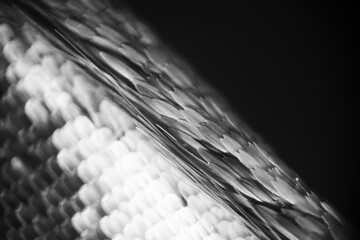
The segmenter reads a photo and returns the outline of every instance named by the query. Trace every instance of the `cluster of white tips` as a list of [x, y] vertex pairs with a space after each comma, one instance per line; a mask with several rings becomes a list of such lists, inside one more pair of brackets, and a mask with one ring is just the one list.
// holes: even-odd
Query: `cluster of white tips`
[[[25, 91], [30, 97], [25, 104], [25, 113], [34, 125], [52, 121], [54, 126], [59, 126], [55, 113], [59, 113], [66, 124], [56, 129], [49, 138], [58, 150], [57, 161], [65, 175], [76, 173], [83, 183], [77, 194], [86, 207], [71, 217], [70, 222], [81, 238], [100, 233], [110, 239], [123, 240], [135, 239], [140, 240], [226, 240], [255, 239], [245, 226], [237, 221], [223, 208], [219, 206], [192, 184], [185, 181], [177, 170], [171, 167], [167, 160], [140, 131], [135, 128], [130, 117], [118, 107], [105, 99], [95, 99], [90, 103], [84, 103], [76, 90], [86, 77], [71, 61], [65, 60], [44, 42], [37, 39], [28, 50], [21, 39], [15, 37], [10, 28], [3, 24], [0, 28], [0, 43], [3, 47], [3, 54], [10, 64], [7, 71], [7, 80]], [[83, 113], [82, 108], [86, 108], [90, 115]], [[98, 112], [88, 108], [95, 105]], [[94, 91], [90, 89], [81, 94]], [[99, 212], [99, 207], [106, 213]]]

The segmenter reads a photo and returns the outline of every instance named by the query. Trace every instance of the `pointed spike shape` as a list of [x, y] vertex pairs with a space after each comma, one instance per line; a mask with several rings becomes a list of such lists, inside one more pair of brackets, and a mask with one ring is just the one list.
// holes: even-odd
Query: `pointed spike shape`
[[104, 52], [100, 52], [100, 56], [102, 60], [121, 75], [127, 79], [133, 82], [136, 79], [142, 79], [142, 77], [132, 69], [124, 63], [118, 59]]
[[284, 199], [288, 201], [290, 203], [296, 206], [298, 204], [302, 204], [305, 202], [305, 198], [301, 195], [292, 187], [285, 181], [282, 179], [277, 177], [274, 181], [271, 181], [271, 183], [276, 190], [279, 195], [280, 196]]
[[73, 19], [67, 18], [64, 23], [66, 27], [74, 33], [79, 36], [87, 39], [91, 39], [96, 33], [90, 28], [84, 24], [77, 21]]

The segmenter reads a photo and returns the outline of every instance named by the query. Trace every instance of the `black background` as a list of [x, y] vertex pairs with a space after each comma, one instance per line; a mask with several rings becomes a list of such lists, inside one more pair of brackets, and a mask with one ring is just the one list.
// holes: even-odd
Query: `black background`
[[358, 91], [355, 87], [355, 41], [353, 36], [359, 29], [355, 25], [355, 8], [346, 2], [262, 1], [216, 1], [203, 3], [191, 1], [153, 1], [133, 0], [126, 1], [129, 7], [155, 30], [161, 39], [192, 64], [200, 75], [224, 94], [253, 129], [261, 135], [276, 151], [280, 157], [294, 169], [313, 190], [336, 207], [353, 224], [359, 227], [359, 202], [357, 185], [358, 171], [357, 164], [358, 160], [356, 139], [358, 135], [358, 130], [355, 124], [355, 114], [358, 110], [355, 99]]

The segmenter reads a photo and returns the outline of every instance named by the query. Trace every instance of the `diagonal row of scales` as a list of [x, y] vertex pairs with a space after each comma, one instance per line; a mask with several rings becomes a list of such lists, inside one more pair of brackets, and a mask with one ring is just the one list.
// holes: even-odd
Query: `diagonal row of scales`
[[2, 185], [1, 200], [4, 212], [4, 221], [9, 230], [7, 234], [9, 239], [34, 239], [38, 236], [46, 236], [46, 239], [73, 239], [81, 235], [86, 239], [169, 239], [173, 236], [179, 239], [209, 239], [242, 238], [253, 239], [246, 227], [236, 222], [224, 208], [219, 207], [196, 188], [175, 175], [160, 153], [155, 149], [147, 138], [137, 130], [129, 117], [117, 107], [105, 99], [91, 102], [98, 111], [92, 112], [92, 118], [80, 103], [79, 97], [90, 97], [95, 88], [80, 95], [76, 90], [77, 81], [86, 80], [87, 76], [70, 61], [63, 59], [40, 40], [33, 42], [28, 50], [19, 37], [13, 37], [7, 25], [1, 25], [2, 33], [7, 39], [3, 53], [11, 65], [6, 69], [6, 78], [11, 84], [1, 99], [1, 106], [5, 113], [1, 120], [1, 130], [5, 137], [2, 149], [3, 158], [1, 180]]
[[182, 240], [327, 239], [345, 239], [348, 233], [344, 221], [330, 207], [304, 186], [300, 179], [279, 160], [235, 117], [217, 94], [203, 82], [180, 60], [167, 51], [145, 26], [127, 12], [96, 1], [14, 1], [3, 6], [2, 22], [0, 26], [1, 67], [0, 92], [0, 173], [1, 203], [0, 238], [15, 239], [51, 239]]

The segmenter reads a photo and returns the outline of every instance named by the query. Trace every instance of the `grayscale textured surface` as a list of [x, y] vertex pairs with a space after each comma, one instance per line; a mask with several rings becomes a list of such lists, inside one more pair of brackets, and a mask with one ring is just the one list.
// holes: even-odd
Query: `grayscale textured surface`
[[[203, 80], [198, 77], [184, 61], [173, 54], [151, 32], [147, 27], [125, 9], [114, 8], [111, 4], [95, 1], [51, 1], [13, 1], [10, 15], [15, 16], [20, 13], [23, 21], [28, 21], [67, 58], [72, 60], [96, 79], [79, 88], [79, 95], [85, 87], [97, 87], [99, 91], [104, 92], [133, 118], [138, 127], [150, 138], [154, 140], [166, 155], [170, 157], [172, 163], [208, 194], [247, 224], [254, 234], [261, 239], [351, 239], [351, 233], [346, 223], [331, 206], [321, 200], [302, 182], [301, 178], [284, 164], [232, 111], [228, 104]], [[92, 108], [92, 99], [83, 99], [83, 104]]]

